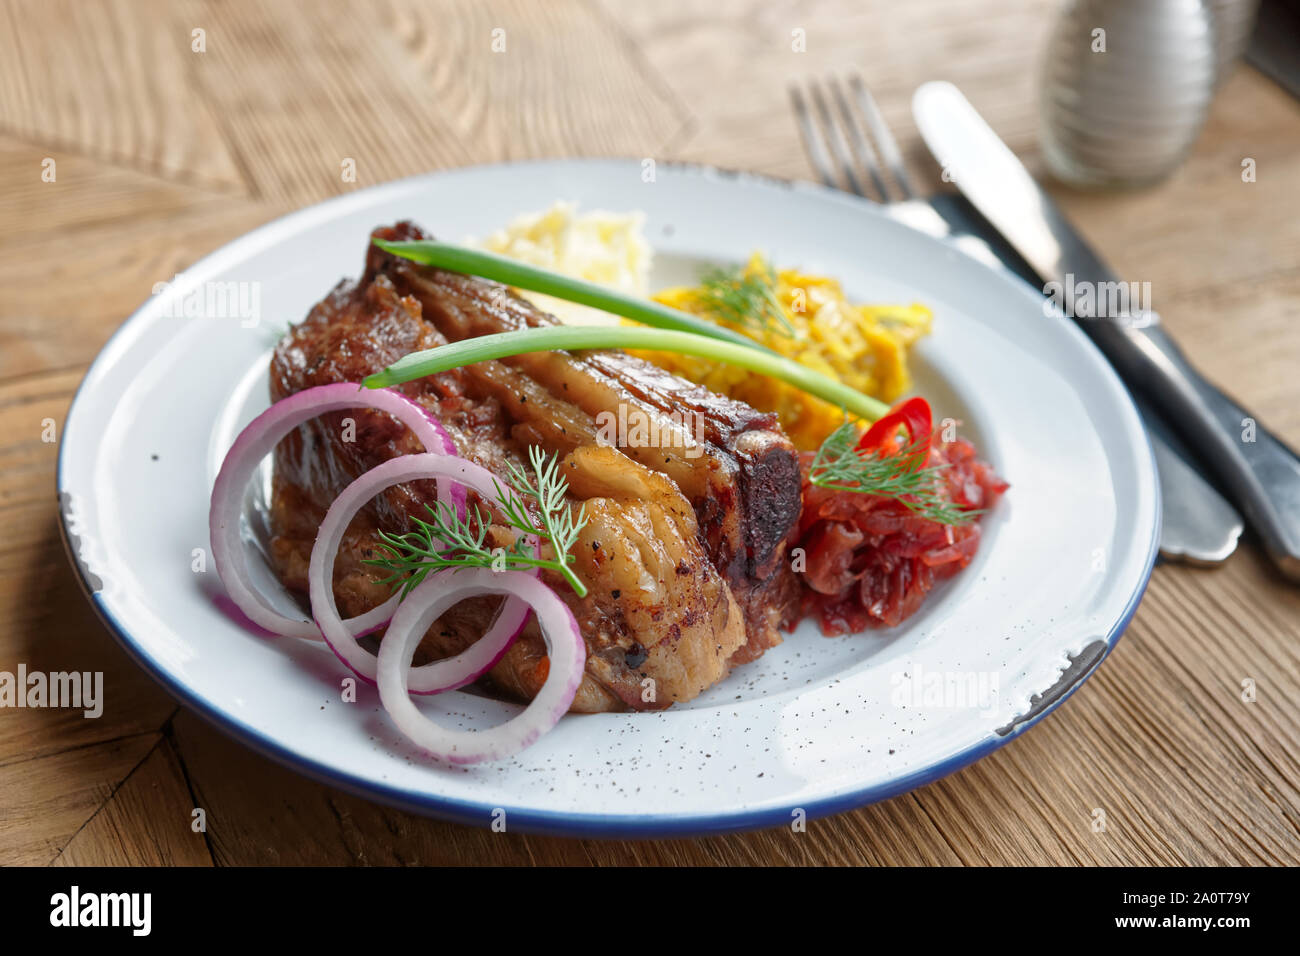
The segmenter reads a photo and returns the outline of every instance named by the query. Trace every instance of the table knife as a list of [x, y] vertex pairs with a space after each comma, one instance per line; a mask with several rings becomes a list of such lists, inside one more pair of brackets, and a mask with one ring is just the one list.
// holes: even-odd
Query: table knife
[[[1140, 390], [1160, 409], [1251, 525], [1279, 570], [1293, 580], [1300, 580], [1300, 456], [1261, 425], [1258, 419], [1202, 377], [1162, 328], [1155, 311], [1137, 310], [1113, 316], [1076, 319], [1132, 388]], [[1059, 283], [1068, 315], [1077, 313], [1068, 290], [1112, 288], [1118, 277], [1070, 225], [1061, 212], [953, 84], [932, 82], [918, 88], [912, 106], [923, 139], [966, 197], [1047, 283]]]

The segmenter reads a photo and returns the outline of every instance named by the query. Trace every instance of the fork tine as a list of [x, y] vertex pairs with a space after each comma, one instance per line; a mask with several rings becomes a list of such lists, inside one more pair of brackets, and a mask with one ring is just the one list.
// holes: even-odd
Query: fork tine
[[854, 164], [841, 130], [834, 120], [820, 86], [816, 80], [809, 80], [809, 87], [812, 99], [833, 154], [839, 163], [850, 190], [857, 195], [866, 196], [854, 169]]
[[876, 158], [876, 153], [863, 132], [861, 122], [855, 117], [841, 83], [832, 75], [828, 80], [828, 85], [836, 102], [843, 126], [849, 133], [849, 137], [853, 148], [870, 177], [881, 201], [886, 203], [889, 199], [889, 195]]
[[796, 83], [790, 83], [789, 94], [806, 153], [815, 171], [825, 185], [833, 189], [838, 188], [822, 139], [817, 129], [800, 89]]
[[917, 194], [904, 167], [902, 156], [896, 141], [890, 132], [874, 99], [859, 75], [855, 74], [848, 81], [857, 97], [858, 102], [885, 165], [892, 175], [907, 199], [912, 199]]

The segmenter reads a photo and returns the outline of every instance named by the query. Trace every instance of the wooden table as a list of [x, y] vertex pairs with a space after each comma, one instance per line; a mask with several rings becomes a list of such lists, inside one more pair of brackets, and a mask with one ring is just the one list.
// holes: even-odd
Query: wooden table
[[[770, 2], [661, 0], [395, 0], [372, 4], [184, 0], [12, 0], [4, 3], [0, 50], [0, 670], [103, 670], [109, 707], [98, 721], [58, 710], [0, 710], [0, 863], [118, 864], [381, 863], [1300, 863], [1300, 659], [1300, 589], [1281, 581], [1249, 542], [1219, 571], [1160, 566], [1129, 632], [1093, 680], [1038, 728], [965, 771], [886, 803], [809, 824], [806, 834], [779, 830], [691, 841], [615, 842], [492, 834], [401, 813], [319, 786], [240, 747], [177, 706], [124, 656], [80, 594], [58, 538], [54, 489], [57, 444], [42, 440], [45, 418], [61, 425], [75, 387], [105, 339], [153, 288], [221, 244], [293, 208], [392, 178], [470, 163], [560, 155], [609, 155], [702, 161], [810, 179], [785, 100], [790, 77], [857, 68], [871, 84], [919, 182], [938, 183], [910, 118], [910, 91], [928, 78], [954, 80], [1015, 150], [1037, 169], [1035, 71], [1053, 6], [1048, 0]], [[1088, 196], [1055, 189], [1069, 213], [1127, 277], [1152, 282], [1157, 307], [1197, 362], [1293, 444], [1300, 445], [1300, 209], [1300, 107], [1258, 73], [1243, 67], [1225, 84], [1191, 160], [1166, 183], [1141, 193]], [[192, 808], [206, 809], [207, 834], [191, 831]], [[1257, 182], [1242, 183], [1241, 160], [1256, 159]], [[792, 30], [806, 30], [807, 53], [791, 51]], [[341, 162], [355, 159], [356, 183], [341, 181]], [[506, 51], [491, 51], [495, 29], [505, 30]], [[1245, 679], [1258, 688], [1254, 702], [1242, 700]]]

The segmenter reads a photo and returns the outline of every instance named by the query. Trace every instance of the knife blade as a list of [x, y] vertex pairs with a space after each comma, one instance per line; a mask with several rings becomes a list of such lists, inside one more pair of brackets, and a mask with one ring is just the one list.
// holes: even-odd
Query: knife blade
[[1101, 318], [1079, 317], [1077, 290], [1113, 289], [1124, 284], [1079, 234], [955, 86], [947, 83], [926, 83], [916, 91], [912, 108], [924, 140], [968, 200], [1033, 268], [1046, 283], [1058, 283], [1064, 306], [1106, 355], [1129, 386], [1145, 393], [1159, 408], [1241, 511], [1279, 570], [1294, 580], [1300, 580], [1300, 456], [1267, 430], [1250, 413], [1202, 377], [1163, 330], [1156, 314], [1149, 309], [1125, 310]]

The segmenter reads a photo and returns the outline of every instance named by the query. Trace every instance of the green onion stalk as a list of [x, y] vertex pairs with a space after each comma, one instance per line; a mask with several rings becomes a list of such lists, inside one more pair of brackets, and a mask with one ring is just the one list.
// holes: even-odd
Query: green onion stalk
[[[389, 387], [470, 364], [538, 351], [604, 349], [611, 348], [662, 351], [711, 359], [775, 378], [844, 409], [849, 414], [871, 422], [889, 412], [886, 404], [796, 362], [744, 340], [744, 344], [692, 331], [620, 326], [549, 326], [480, 336], [409, 354], [389, 367], [362, 380], [368, 388]], [[708, 326], [712, 333], [720, 331], [716, 326]]]
[[738, 332], [710, 323], [690, 314], [655, 302], [484, 251], [431, 240], [390, 241], [374, 238], [374, 244], [390, 253], [417, 263], [497, 281], [516, 288], [545, 294], [612, 313], [654, 328], [690, 332], [723, 340], [754, 349], [771, 350]]

